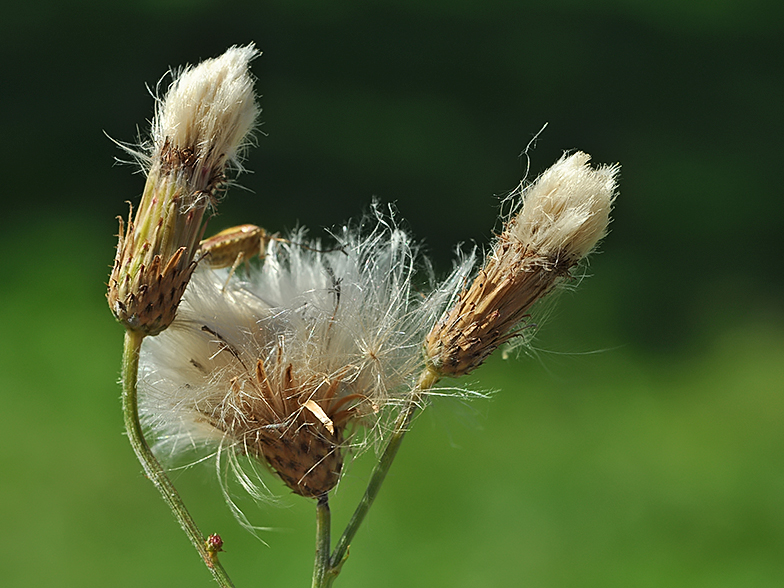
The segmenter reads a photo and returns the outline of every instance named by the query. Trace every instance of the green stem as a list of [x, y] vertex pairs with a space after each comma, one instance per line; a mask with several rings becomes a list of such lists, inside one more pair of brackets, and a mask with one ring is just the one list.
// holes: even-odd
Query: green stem
[[219, 585], [225, 588], [233, 588], [233, 584], [218, 560], [215, 552], [208, 551], [204, 536], [200, 531], [186, 508], [175, 487], [152, 452], [143, 435], [138, 412], [137, 385], [139, 357], [143, 334], [126, 331], [123, 355], [123, 411], [126, 428], [130, 442], [136, 455], [143, 467], [145, 474], [159, 491]]
[[312, 588], [321, 588], [324, 584], [326, 574], [331, 571], [330, 564], [330, 557], [331, 539], [330, 535], [331, 523], [331, 515], [328, 500], [328, 494], [325, 493], [318, 498], [317, 507], [316, 530], [316, 549], [313, 578], [312, 583]]
[[340, 573], [342, 566], [347, 558], [349, 546], [378, 494], [386, 476], [409, 428], [419, 403], [421, 393], [434, 385], [440, 378], [437, 373], [427, 368], [421, 376], [409, 402], [399, 415], [395, 423], [393, 431], [379, 460], [373, 470], [365, 492], [335, 548], [330, 559], [330, 566], [325, 578], [324, 588], [329, 588]]

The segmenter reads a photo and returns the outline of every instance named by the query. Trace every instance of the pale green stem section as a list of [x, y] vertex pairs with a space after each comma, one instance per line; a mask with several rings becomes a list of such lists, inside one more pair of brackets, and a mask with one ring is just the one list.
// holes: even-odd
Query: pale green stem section
[[432, 387], [441, 377], [429, 367], [422, 374], [409, 402], [399, 415], [395, 423], [393, 431], [379, 460], [373, 470], [365, 492], [340, 539], [337, 544], [329, 562], [329, 568], [325, 574], [321, 585], [313, 584], [314, 588], [329, 588], [340, 573], [342, 566], [347, 558], [349, 546], [373, 503], [394, 460], [419, 404], [421, 393]]
[[186, 508], [175, 487], [152, 452], [143, 435], [138, 412], [137, 387], [139, 353], [144, 335], [126, 330], [123, 357], [123, 409], [125, 424], [129, 439], [135, 453], [143, 467], [145, 474], [159, 491], [219, 585], [225, 588], [233, 588], [233, 584], [217, 558], [217, 554], [208, 552], [204, 536], [200, 531]]
[[317, 507], [316, 530], [316, 549], [312, 587], [319, 588], [324, 585], [325, 575], [330, 571], [331, 525], [331, 515], [328, 500], [328, 494], [326, 493], [318, 498]]

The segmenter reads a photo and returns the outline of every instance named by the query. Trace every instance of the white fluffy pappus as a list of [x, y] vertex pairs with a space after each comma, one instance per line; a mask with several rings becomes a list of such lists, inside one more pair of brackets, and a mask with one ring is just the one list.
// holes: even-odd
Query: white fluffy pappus
[[616, 195], [619, 165], [604, 165], [593, 169], [589, 164], [591, 156], [583, 152], [577, 152], [570, 155], [565, 154], [553, 165], [540, 175], [532, 185], [521, 190], [521, 201], [522, 209], [512, 220], [508, 229], [510, 236], [526, 246], [526, 251], [550, 261], [565, 259], [573, 263], [585, 257], [606, 234], [613, 202]]
[[241, 162], [240, 156], [260, 111], [255, 100], [253, 79], [249, 72], [249, 62], [261, 53], [252, 44], [243, 47], [233, 46], [218, 57], [204, 60], [195, 66], [187, 67], [177, 74], [173, 73], [174, 79], [163, 98], [158, 99], [155, 117], [152, 124], [153, 160], [168, 148], [177, 149], [192, 149], [202, 169], [208, 171], [230, 163], [239, 169]]
[[473, 259], [466, 259], [444, 283], [427, 297], [415, 291], [414, 280], [419, 263], [416, 248], [406, 233], [378, 214], [364, 221], [371, 229], [347, 225], [334, 235], [340, 247], [324, 252], [319, 243], [303, 244], [303, 231], [291, 236], [289, 242], [271, 240], [262, 266], [253, 266], [245, 280], [234, 276], [223, 291], [227, 271], [200, 267], [194, 274], [172, 325], [160, 335], [143, 341], [139, 386], [141, 414], [159, 455], [170, 458], [195, 449], [212, 448], [220, 458], [226, 450], [236, 465], [236, 456], [246, 454], [268, 464], [295, 493], [315, 498], [337, 485], [346, 448], [369, 443], [384, 431], [385, 408], [408, 402], [424, 363], [422, 348], [425, 336], [465, 278]]

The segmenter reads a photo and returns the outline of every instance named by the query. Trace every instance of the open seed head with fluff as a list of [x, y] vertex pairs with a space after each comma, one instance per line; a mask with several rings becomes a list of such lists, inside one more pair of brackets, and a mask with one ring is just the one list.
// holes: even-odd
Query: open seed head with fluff
[[142, 348], [139, 389], [141, 413], [161, 456], [174, 456], [194, 448], [211, 447], [249, 455], [269, 465], [295, 493], [314, 498], [331, 490], [338, 482], [346, 448], [362, 441], [352, 434], [360, 430], [381, 432], [384, 409], [410, 400], [417, 375], [423, 370], [422, 341], [443, 309], [444, 302], [460, 282], [458, 271], [429, 297], [414, 291], [413, 280], [418, 263], [416, 251], [407, 234], [376, 215], [369, 232], [357, 227], [345, 227], [336, 235], [340, 247], [323, 253], [315, 242], [304, 248], [302, 232], [288, 241], [270, 241], [263, 266], [253, 268], [245, 281], [233, 277], [224, 291], [226, 272], [200, 267], [195, 271], [171, 328], [154, 338], [146, 339]]

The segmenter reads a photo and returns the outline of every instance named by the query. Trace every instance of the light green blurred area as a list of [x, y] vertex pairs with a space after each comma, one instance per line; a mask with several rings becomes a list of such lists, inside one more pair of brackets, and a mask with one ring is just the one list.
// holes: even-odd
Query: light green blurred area
[[[0, 23], [3, 69], [1, 160], [5, 162], [0, 265], [0, 395], [4, 425], [0, 431], [0, 587], [211, 586], [212, 581], [136, 461], [123, 433], [118, 382], [122, 332], [107, 310], [104, 294], [120, 215], [137, 202], [144, 179], [129, 167], [111, 167], [118, 151], [102, 132], [131, 142], [153, 111], [144, 83], [153, 86], [167, 67], [215, 55], [230, 45], [254, 40], [265, 53], [255, 64], [264, 122], [240, 183], [249, 190], [232, 189], [209, 230], [249, 221], [279, 232], [300, 222], [317, 230], [360, 214], [374, 196], [396, 205], [443, 275], [458, 241], [487, 245], [497, 225], [497, 198], [519, 182], [529, 163], [518, 155], [546, 121], [550, 123], [529, 155], [533, 175], [571, 148], [585, 149], [599, 162], [622, 162], [621, 190], [610, 235], [585, 271], [589, 276], [539, 310], [533, 345], [517, 358], [494, 357], [461, 385], [492, 394], [488, 400], [437, 399], [417, 420], [335, 586], [680, 587], [776, 587], [784, 585], [784, 308], [780, 254], [784, 248], [784, 207], [780, 183], [784, 46], [779, 29], [784, 4], [770, 2], [490, 2], [256, 3], [177, 0], [126, 5], [84, 1], [17, 4]], [[222, 534], [226, 551], [220, 557], [238, 586], [308, 586], [314, 546], [314, 506], [268, 478], [281, 504], [259, 504], [238, 498], [266, 545], [240, 527], [223, 503], [213, 470], [204, 464], [173, 475], [202, 530]], [[363, 490], [374, 456], [367, 452], [351, 464], [332, 502], [336, 535], [341, 530]]]

